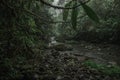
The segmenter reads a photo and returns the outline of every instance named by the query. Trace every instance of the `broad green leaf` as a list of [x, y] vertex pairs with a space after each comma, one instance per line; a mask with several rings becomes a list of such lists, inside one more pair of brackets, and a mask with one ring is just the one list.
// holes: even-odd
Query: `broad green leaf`
[[[63, 11], [63, 20], [66, 21], [69, 14], [69, 9], [65, 9]], [[70, 7], [71, 3], [73, 2], [71, 1], [69, 2], [64, 6], [67, 7], [65, 8]]]
[[88, 6], [86, 4], [82, 4], [82, 6], [84, 10], [88, 16], [89, 17], [94, 21], [98, 23], [99, 23], [99, 18], [95, 12]]
[[[75, 30], [76, 30], [77, 22], [78, 10], [78, 8], [76, 8], [72, 9], [71, 19], [73, 28]], [[77, 4], [77, 2], [74, 2], [73, 6], [76, 6]]]

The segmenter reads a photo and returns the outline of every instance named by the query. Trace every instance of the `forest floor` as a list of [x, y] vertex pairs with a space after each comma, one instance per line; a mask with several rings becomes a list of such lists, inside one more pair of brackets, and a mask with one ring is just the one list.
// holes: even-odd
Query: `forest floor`
[[82, 41], [81, 43], [71, 44], [73, 48], [73, 50], [71, 51], [63, 51], [63, 53], [70, 53], [81, 56], [91, 59], [98, 63], [105, 64], [120, 65], [120, 46], [119, 45], [109, 44], [103, 44], [89, 43]]
[[6, 64], [2, 64], [0, 68], [0, 80], [120, 80], [120, 68], [119, 64], [120, 56], [120, 47], [116, 45], [106, 44], [96, 44], [84, 42], [80, 42], [82, 43], [73, 43], [68, 45], [71, 45], [73, 48], [73, 50], [69, 50], [59, 51], [54, 49], [50, 49], [42, 50], [45, 52], [41, 52], [41, 50], [37, 49], [32, 50], [35, 52], [35, 53], [29, 56], [27, 55], [29, 54], [23, 54], [28, 56], [27, 57], [27, 58], [22, 55], [14, 56], [11, 58], [10, 59], [6, 58], [5, 57], [4, 63]]
[[[120, 47], [116, 45], [108, 44], [96, 44], [84, 42], [80, 42], [82, 43], [70, 44], [73, 48], [73, 50], [69, 51], [70, 50], [63, 51], [49, 50], [45, 52], [49, 54], [50, 55], [46, 58], [50, 61], [49, 66], [52, 64], [54, 66], [51, 72], [55, 75], [54, 76], [56, 75], [56, 79], [54, 80], [120, 80], [120, 68], [118, 67], [120, 63], [119, 61], [120, 59]], [[51, 55], [51, 59], [50, 57]], [[53, 80], [52, 78], [51, 80]], [[48, 67], [48, 64], [47, 65]]]

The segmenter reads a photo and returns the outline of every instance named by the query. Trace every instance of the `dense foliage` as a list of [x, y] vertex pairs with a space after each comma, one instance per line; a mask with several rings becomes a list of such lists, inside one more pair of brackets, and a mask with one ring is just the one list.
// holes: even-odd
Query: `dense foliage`
[[[2, 46], [1, 49], [1, 51], [4, 51], [0, 53], [6, 53], [12, 56], [13, 56], [12, 53], [16, 53], [17, 52], [13, 52], [17, 50], [18, 53], [24, 53], [20, 51], [26, 51], [22, 49], [25, 49], [32, 46], [36, 43], [36, 44], [41, 40], [46, 40], [48, 36], [49, 33], [50, 35], [50, 29], [52, 29], [51, 25], [47, 24], [44, 19], [47, 18], [47, 20], [52, 20], [45, 7], [40, 4], [41, 3], [33, 0], [29, 1], [23, 1], [17, 0], [19, 1], [12, 0], [14, 1], [10, 0], [8, 1], [2, 0], [0, 4], [1, 9], [0, 11], [1, 11], [0, 15], [1, 19], [1, 25], [0, 23], [1, 29], [0, 31], [1, 35], [0, 36], [2, 37], [0, 42], [2, 43], [0, 45]], [[29, 51], [28, 49], [27, 52]]]
[[[26, 59], [30, 59], [35, 57], [33, 55], [36, 53], [33, 49], [36, 47], [40, 49], [42, 49], [46, 42], [47, 43], [49, 42], [47, 41], [51, 32], [52, 27], [51, 24], [46, 23], [46, 20], [51, 21], [52, 21], [51, 15], [49, 13], [46, 7], [43, 6], [40, 2], [33, 0], [25, 1], [27, 0], [1, 0], [0, 5], [1, 9], [0, 10], [0, 38], [1, 36], [0, 43], [0, 61], [1, 67], [0, 65], [1, 70], [0, 79], [3, 80], [9, 80], [9, 78], [14, 78], [17, 76], [19, 76], [14, 67], [14, 65], [16, 65], [20, 63], [20, 62], [24, 62], [24, 58]], [[17, 62], [11, 62], [10, 63], [11, 59], [17, 60]], [[19, 59], [21, 60], [23, 61], [19, 61]]]
[[[96, 12], [100, 19], [100, 23], [96, 23], [92, 21], [88, 18], [89, 15], [90, 15], [89, 13], [93, 14], [95, 13], [93, 13], [88, 10], [88, 12], [84, 13], [84, 11], [82, 7], [79, 8], [79, 13], [77, 23], [78, 24], [76, 28], [76, 30], [73, 30], [71, 26], [72, 26], [71, 23], [67, 22], [68, 23], [64, 23], [60, 24], [62, 23], [58, 24], [62, 26], [63, 27], [58, 27], [58, 31], [62, 31], [60, 30], [63, 29], [65, 30], [59, 33], [63, 36], [67, 36], [65, 37], [71, 39], [71, 38], [79, 41], [81, 40], [85, 40], [91, 42], [104, 42], [115, 43], [119, 43], [120, 39], [119, 38], [120, 34], [119, 31], [120, 33], [119, 29], [120, 31], [119, 24], [120, 22], [119, 18], [120, 20], [119, 12], [120, 8], [119, 10], [119, 0], [117, 3], [117, 0], [107, 0], [97, 1], [93, 0], [91, 1], [90, 1], [88, 5]], [[97, 20], [99, 20], [95, 18], [96, 17], [92, 17], [94, 18]], [[87, 14], [85, 13], [89, 14], [88, 16], [86, 15]], [[92, 15], [90, 16], [91, 18], [92, 16]], [[70, 19], [70, 17], [67, 18]]]
[[[81, 79], [86, 80], [87, 76], [92, 79], [91, 76], [93, 77], [93, 80], [96, 80], [96, 76], [100, 77], [104, 77], [100, 79], [106, 79], [106, 75], [107, 75], [110, 80], [116, 79], [116, 80], [120, 77], [118, 73], [117, 76], [111, 77], [111, 75], [107, 74], [105, 75], [104, 73], [96, 70], [91, 70], [91, 68], [88, 69], [86, 66], [79, 62], [79, 61], [75, 55], [67, 54], [61, 54], [60, 55], [59, 50], [65, 50], [69, 48], [71, 48], [68, 50], [70, 50], [74, 49], [63, 44], [58, 45], [58, 47], [49, 48], [48, 46], [47, 46], [50, 41], [50, 37], [55, 36], [57, 37], [58, 41], [73, 40], [80, 41], [82, 40], [95, 43], [96, 42], [102, 43], [106, 42], [111, 43], [120, 43], [120, 5], [119, 0], [102, 0], [98, 1], [94, 0], [85, 0], [86, 2], [82, 0], [72, 0], [65, 2], [64, 0], [59, 1], [59, 5], [65, 4], [65, 6], [64, 7], [53, 5], [52, 4], [53, 0], [1, 0], [0, 3], [0, 73], [0, 80], [66, 80], [65, 78], [69, 80], [74, 80]], [[56, 15], [51, 13], [53, 12], [54, 13], [56, 9], [60, 10], [59, 14]], [[115, 68], [111, 68], [109, 69], [113, 69], [116, 74], [117, 70], [119, 70], [120, 71], [119, 67]], [[43, 53], [49, 49], [51, 49], [50, 54], [49, 52]], [[77, 76], [78, 74], [83, 76], [84, 77]], [[109, 67], [106, 67], [105, 65], [105, 69]], [[78, 69], [81, 67], [81, 70]], [[93, 74], [97, 73], [97, 75]], [[58, 21], [61, 20], [63, 21]], [[56, 50], [53, 49], [55, 48]]]

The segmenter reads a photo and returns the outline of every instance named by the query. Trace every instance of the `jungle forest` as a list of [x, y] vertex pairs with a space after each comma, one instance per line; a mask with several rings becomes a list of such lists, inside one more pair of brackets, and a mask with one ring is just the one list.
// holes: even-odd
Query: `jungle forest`
[[0, 80], [120, 80], [120, 0], [0, 0]]

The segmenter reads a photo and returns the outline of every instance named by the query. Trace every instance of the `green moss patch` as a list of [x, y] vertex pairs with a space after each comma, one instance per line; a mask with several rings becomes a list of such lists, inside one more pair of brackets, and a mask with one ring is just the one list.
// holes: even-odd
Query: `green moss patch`
[[115, 74], [120, 75], [120, 67], [119, 66], [115, 66], [102, 64], [98, 64], [93, 61], [87, 60], [89, 61], [85, 61], [83, 64], [88, 67], [93, 68], [100, 71], [101, 72], [108, 75], [117, 75]]

